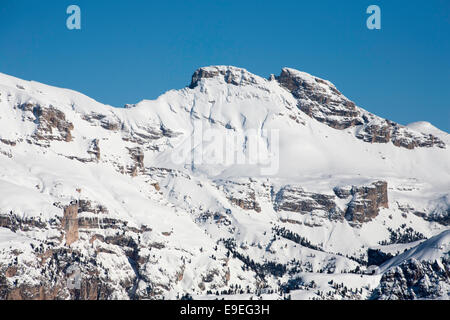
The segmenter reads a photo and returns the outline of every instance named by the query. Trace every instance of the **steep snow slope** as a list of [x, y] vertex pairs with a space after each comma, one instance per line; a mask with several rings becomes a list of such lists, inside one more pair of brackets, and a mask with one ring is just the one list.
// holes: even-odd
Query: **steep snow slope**
[[450, 250], [450, 230], [447, 230], [425, 241], [413, 248], [391, 259], [384, 264], [380, 266], [380, 271], [383, 272], [390, 268], [396, 267], [397, 266], [408, 260], [413, 259], [420, 261], [436, 262], [440, 263], [441, 258], [449, 258]]
[[[196, 70], [189, 87], [167, 92], [154, 101], [146, 100], [122, 109], [104, 105], [74, 91], [56, 88], [0, 74], [0, 271], [0, 298], [133, 299], [177, 298], [187, 294], [197, 297], [216, 297], [216, 292], [227, 297], [249, 297], [260, 294], [268, 298], [281, 298], [291, 293], [292, 298], [368, 298], [383, 276], [367, 274], [367, 249], [371, 247], [397, 246], [431, 237], [449, 229], [450, 151], [445, 133], [415, 125], [408, 128], [380, 118], [357, 106], [338, 91], [332, 83], [293, 69], [284, 68], [278, 77], [262, 78], [238, 67], [214, 66]], [[67, 271], [76, 267], [81, 271], [82, 279], [79, 289], [66, 285], [72, 276]]]

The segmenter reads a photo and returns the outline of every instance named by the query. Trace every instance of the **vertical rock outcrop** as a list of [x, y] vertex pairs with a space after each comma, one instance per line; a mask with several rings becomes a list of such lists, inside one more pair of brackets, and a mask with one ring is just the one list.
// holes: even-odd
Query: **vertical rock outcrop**
[[337, 196], [342, 199], [352, 196], [352, 198], [348, 205], [347, 209], [345, 213], [345, 218], [349, 221], [355, 223], [362, 223], [370, 221], [378, 215], [380, 208], [389, 208], [387, 189], [387, 182], [383, 181], [378, 181], [366, 186], [358, 186], [339, 188], [334, 188], [334, 191]]
[[87, 152], [90, 154], [94, 155], [97, 161], [101, 160], [100, 159], [100, 152], [99, 139], [93, 139], [91, 142], [91, 143]]
[[134, 147], [136, 148], [127, 148], [130, 155], [134, 163], [134, 164], [130, 169], [129, 167], [129, 172], [133, 177], [137, 175], [140, 170], [141, 172], [144, 168], [144, 154], [143, 150], [139, 147]]
[[77, 241], [79, 236], [78, 231], [78, 211], [79, 207], [78, 202], [75, 202], [64, 208], [64, 215], [62, 220], [61, 225], [65, 233], [66, 245], [70, 245], [76, 241]]

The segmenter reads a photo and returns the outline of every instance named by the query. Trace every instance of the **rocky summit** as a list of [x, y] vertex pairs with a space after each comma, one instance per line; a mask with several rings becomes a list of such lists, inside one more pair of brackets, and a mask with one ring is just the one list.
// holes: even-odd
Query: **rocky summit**
[[230, 299], [448, 299], [450, 290], [449, 224], [450, 216], [450, 136], [426, 122], [403, 125], [374, 115], [346, 97], [329, 81], [289, 68], [283, 68], [278, 76], [263, 78], [244, 69], [230, 66], [212, 66], [198, 69], [186, 88], [166, 92], [155, 100], [146, 100], [120, 108], [104, 105], [80, 93], [0, 74], [0, 299], [214, 299], [218, 297]]

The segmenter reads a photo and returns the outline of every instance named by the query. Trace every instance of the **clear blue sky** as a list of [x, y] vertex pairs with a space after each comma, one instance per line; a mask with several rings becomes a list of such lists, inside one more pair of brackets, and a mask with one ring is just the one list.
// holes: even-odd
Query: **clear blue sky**
[[[187, 86], [195, 69], [202, 66], [220, 64], [239, 66], [259, 75], [279, 74], [281, 67], [286, 66], [296, 68], [330, 80], [347, 96], [361, 106], [379, 115], [404, 124], [420, 120], [428, 121], [450, 133], [450, 0], [407, 0], [283, 1], [247, 0], [208, 1], [64, 0], [0, 0], [0, 72], [57, 86], [74, 89], [90, 96], [101, 102], [117, 106], [155, 98], [167, 90]], [[71, 31], [66, 28], [66, 7], [71, 4], [78, 4], [82, 12], [82, 31]], [[372, 4], [380, 5], [382, 13], [382, 30], [372, 32], [366, 28], [366, 8]]]

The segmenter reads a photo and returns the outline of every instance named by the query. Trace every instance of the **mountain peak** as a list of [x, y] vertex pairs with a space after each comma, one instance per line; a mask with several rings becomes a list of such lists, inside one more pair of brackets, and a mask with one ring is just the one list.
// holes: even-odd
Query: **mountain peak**
[[281, 72], [280, 77], [284, 76], [288, 76], [302, 79], [303, 80], [312, 83], [326, 84], [330, 86], [334, 86], [330, 81], [314, 76], [306, 72], [291, 68], [287, 67], [283, 67]]
[[295, 97], [297, 91], [307, 89], [317, 88], [320, 91], [330, 94], [342, 95], [330, 81], [322, 79], [305, 72], [290, 68], [283, 67], [280, 75], [277, 79], [279, 83], [294, 94]]
[[[214, 65], [212, 66], [202, 67], [196, 70], [192, 76], [192, 80], [189, 88], [195, 88], [201, 79], [215, 79], [228, 84], [232, 84], [237, 86], [262, 83], [268, 80], [254, 74], [243, 68], [233, 66], [221, 65]], [[275, 79], [279, 80], [281, 84], [286, 84], [285, 80], [290, 79], [297, 85], [300, 83], [305, 83], [311, 86], [315, 85], [322, 86], [325, 88], [329, 88], [336, 93], [339, 93], [336, 88], [330, 81], [316, 77], [308, 73], [287, 67], [283, 67], [279, 76], [278, 77], [271, 75], [270, 79]]]
[[194, 89], [199, 83], [203, 79], [215, 79], [221, 82], [238, 86], [243, 85], [253, 84], [257, 84], [266, 79], [264, 79], [251, 73], [245, 69], [237, 67], [231, 66], [218, 65], [214, 66], [203, 67], [196, 70], [193, 75], [191, 83], [189, 87]]

